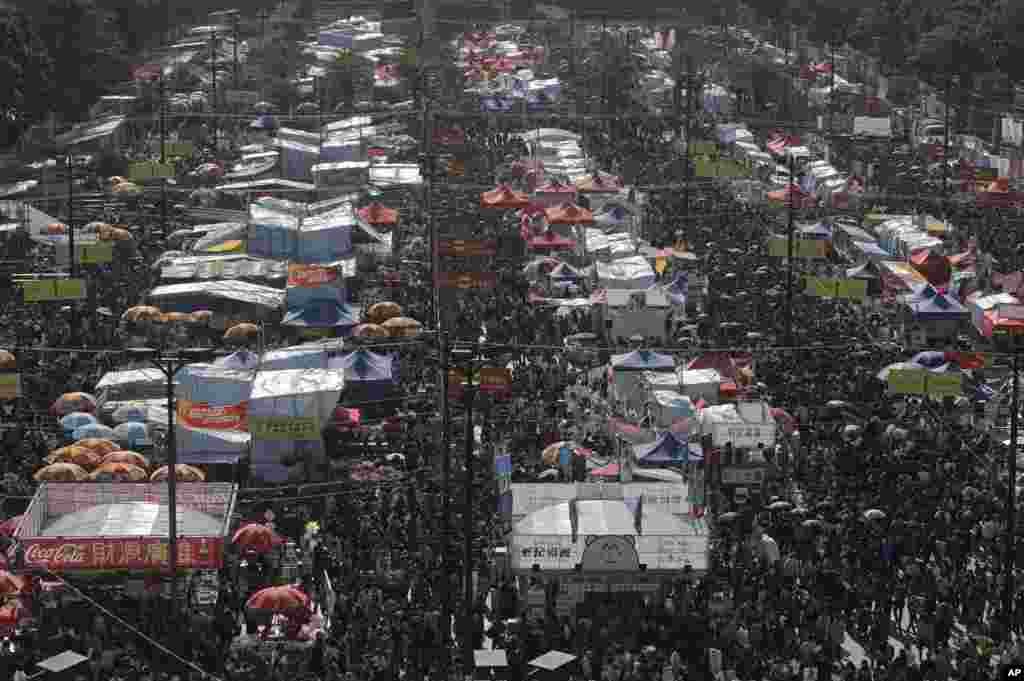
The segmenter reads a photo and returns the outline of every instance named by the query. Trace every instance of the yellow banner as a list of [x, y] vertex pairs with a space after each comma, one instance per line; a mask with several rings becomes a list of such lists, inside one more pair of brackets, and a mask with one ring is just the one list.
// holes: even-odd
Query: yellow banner
[[718, 153], [718, 147], [716, 143], [709, 141], [694, 140], [689, 143], [689, 154], [692, 156], [712, 156]]
[[921, 395], [926, 393], [927, 376], [928, 372], [922, 369], [901, 369], [889, 371], [888, 383], [889, 393], [896, 394]]
[[[826, 242], [822, 240], [806, 239], [793, 239], [793, 251], [794, 257], [801, 258], [824, 258], [826, 255]], [[774, 237], [769, 240], [769, 255], [772, 257], [787, 257], [788, 253], [787, 237]]]
[[76, 256], [77, 262], [81, 264], [92, 265], [107, 264], [113, 262], [113, 244], [107, 242], [102, 243], [76, 245]]
[[134, 182], [139, 182], [153, 179], [166, 178], [173, 178], [175, 173], [173, 164], [162, 164], [156, 161], [143, 161], [132, 163], [129, 168], [129, 179]]
[[867, 297], [867, 281], [860, 279], [839, 279], [837, 286], [837, 297], [863, 302]]
[[0, 400], [11, 400], [16, 399], [21, 396], [21, 391], [20, 374], [16, 373], [0, 373]]
[[661, 256], [657, 256], [655, 260], [655, 264], [654, 269], [659, 274], [663, 273], [667, 267], [667, 259]]
[[84, 279], [54, 280], [30, 280], [21, 282], [22, 289], [24, 294], [24, 302], [29, 303], [65, 300], [80, 300], [86, 298], [86, 284]]
[[837, 280], [833, 278], [810, 276], [806, 277], [806, 286], [805, 291], [810, 295], [827, 298], [832, 298], [837, 296]]
[[165, 143], [165, 156], [172, 157], [191, 158], [194, 153], [194, 146], [192, 142], [186, 142], [175, 142]]
[[302, 416], [249, 416], [248, 421], [249, 431], [254, 439], [273, 440], [300, 440], [304, 441], [317, 440], [321, 439], [321, 426], [318, 418]]
[[927, 378], [927, 394], [931, 397], [939, 399], [946, 397], [957, 397], [962, 395], [962, 376], [958, 371], [948, 374], [930, 373]]

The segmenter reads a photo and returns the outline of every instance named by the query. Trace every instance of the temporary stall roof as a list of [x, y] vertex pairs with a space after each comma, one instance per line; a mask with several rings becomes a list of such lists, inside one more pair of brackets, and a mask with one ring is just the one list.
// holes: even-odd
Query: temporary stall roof
[[[344, 387], [344, 371], [335, 369], [288, 369], [290, 370], [262, 371], [256, 375], [249, 400], [252, 406], [261, 401], [272, 401], [289, 400], [332, 393], [340, 393]], [[337, 400], [337, 395], [329, 409], [321, 409], [321, 415], [326, 418], [332, 410]], [[319, 400], [321, 406], [330, 400]], [[288, 412], [277, 415], [293, 415]], [[272, 412], [265, 415], [274, 415]]]
[[251, 433], [234, 430], [215, 430], [180, 426], [176, 428], [178, 460], [183, 463], [207, 465], [221, 463], [234, 464], [247, 452], [251, 441]]
[[674, 370], [676, 365], [674, 358], [670, 356], [645, 350], [637, 350], [631, 352], [612, 356], [610, 363], [614, 371], [656, 371], [661, 372]]
[[370, 352], [366, 350], [359, 350], [340, 357], [332, 358], [329, 363], [330, 369], [343, 369], [346, 383], [357, 382], [372, 382], [393, 381], [395, 377], [393, 371], [393, 359], [389, 356]]
[[615, 260], [609, 263], [597, 262], [595, 266], [599, 285], [609, 289], [649, 289], [656, 281], [656, 274], [647, 259], [642, 256], [632, 256]]
[[[631, 235], [625, 232], [604, 233], [600, 228], [585, 228], [586, 251], [594, 253], [606, 250], [612, 253], [632, 253], [636, 252], [636, 246]], [[595, 222], [599, 221], [595, 217]]]
[[106, 388], [133, 385], [151, 385], [156, 384], [165, 385], [167, 380], [164, 372], [156, 368], [138, 368], [106, 372], [95, 386], [96, 391]]
[[302, 182], [279, 178], [271, 178], [247, 182], [231, 183], [217, 186], [217, 191], [229, 191], [248, 192], [271, 191], [277, 189], [281, 189], [312, 192], [316, 190], [316, 186], [310, 183]]
[[679, 374], [675, 372], [667, 372], [645, 371], [643, 375], [643, 380], [652, 390], [663, 391], [675, 391], [680, 387], [681, 383]]
[[915, 318], [926, 320], [955, 319], [966, 318], [969, 313], [968, 309], [955, 299], [945, 294], [937, 292], [933, 287], [929, 286], [906, 298], [906, 303]]
[[[578, 500], [576, 504], [577, 516], [577, 535], [581, 537], [594, 535], [637, 536], [635, 511], [623, 500]], [[570, 503], [560, 503], [534, 511], [517, 523], [514, 530], [515, 534], [523, 536], [572, 536], [572, 525]], [[693, 534], [685, 522], [672, 514], [648, 508], [642, 508], [642, 530], [644, 536]]]
[[239, 279], [243, 278], [282, 279], [287, 276], [287, 264], [283, 262], [249, 257], [244, 255], [210, 255], [175, 258], [165, 262], [161, 270], [161, 279]]
[[200, 253], [223, 247], [226, 242], [243, 240], [246, 238], [248, 229], [245, 223], [230, 222], [207, 226], [208, 231], [194, 243], [190, 250], [196, 253]]
[[59, 135], [55, 139], [55, 143], [59, 146], [73, 146], [83, 144], [106, 137], [114, 133], [128, 119], [124, 116], [108, 116], [77, 125], [69, 132]]
[[313, 300], [299, 307], [289, 307], [286, 312], [280, 324], [287, 326], [318, 328], [353, 327], [359, 324], [361, 309], [346, 303], [328, 300]]
[[383, 187], [399, 185], [420, 185], [423, 181], [418, 164], [373, 164], [369, 170], [369, 184]]
[[672, 432], [663, 432], [654, 443], [634, 446], [634, 455], [637, 462], [641, 464], [659, 465], [688, 463], [689, 453], [687, 442], [678, 438]]
[[[122, 503], [103, 503], [59, 517], [56, 521], [43, 528], [40, 536], [67, 538], [97, 538], [168, 536], [168, 505], [135, 501]], [[211, 516], [191, 508], [186, 507], [178, 510], [177, 531], [180, 535], [216, 537], [223, 537], [224, 519]]]
[[282, 290], [238, 280], [220, 280], [164, 285], [153, 288], [148, 294], [148, 299], [155, 301], [169, 299], [193, 297], [205, 297], [259, 306], [271, 310], [276, 310], [282, 306], [285, 294]]

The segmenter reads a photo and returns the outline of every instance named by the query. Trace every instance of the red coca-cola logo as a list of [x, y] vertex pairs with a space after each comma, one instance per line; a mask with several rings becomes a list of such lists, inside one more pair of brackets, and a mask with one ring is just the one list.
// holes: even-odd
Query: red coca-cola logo
[[28, 564], [84, 564], [86, 559], [84, 547], [77, 544], [31, 544], [26, 551], [25, 559]]

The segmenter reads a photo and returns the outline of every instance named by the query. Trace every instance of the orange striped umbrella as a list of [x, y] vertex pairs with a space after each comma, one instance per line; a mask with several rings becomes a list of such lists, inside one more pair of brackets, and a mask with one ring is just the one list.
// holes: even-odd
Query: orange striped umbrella
[[[205, 473], [196, 467], [185, 464], [177, 464], [175, 468], [177, 481], [186, 482], [203, 482], [207, 479]], [[155, 482], [163, 481], [168, 479], [169, 470], [168, 466], [164, 466], [157, 469], [150, 477], [150, 481]]]
[[142, 482], [148, 480], [148, 474], [144, 469], [134, 464], [121, 462], [112, 462], [110, 463], [105, 463], [92, 472], [89, 477], [93, 480], [99, 481], [110, 480], [118, 480], [130, 482]]
[[136, 452], [128, 450], [118, 450], [106, 454], [102, 459], [101, 464], [116, 463], [126, 463], [134, 465], [144, 469], [149, 467], [149, 461], [142, 455]]
[[0, 369], [15, 369], [17, 365], [16, 357], [11, 352], [4, 350], [0, 350]]
[[359, 325], [354, 328], [352, 333], [355, 338], [386, 338], [390, 337], [390, 333], [388, 329], [378, 324], [365, 323]]
[[101, 464], [102, 459], [102, 455], [95, 451], [85, 447], [75, 445], [71, 445], [54, 451], [46, 459], [51, 463], [73, 463], [87, 470], [91, 470]]
[[388, 301], [384, 301], [373, 304], [367, 312], [367, 317], [373, 324], [380, 324], [391, 318], [398, 317], [402, 315], [402, 309], [398, 304]]
[[97, 438], [85, 438], [78, 441], [74, 444], [96, 452], [102, 457], [111, 452], [119, 450], [121, 447], [111, 440], [103, 438]]
[[72, 463], [61, 462], [51, 464], [42, 468], [35, 473], [33, 477], [38, 482], [46, 481], [55, 482], [75, 482], [84, 480], [88, 477], [88, 473], [82, 467]]

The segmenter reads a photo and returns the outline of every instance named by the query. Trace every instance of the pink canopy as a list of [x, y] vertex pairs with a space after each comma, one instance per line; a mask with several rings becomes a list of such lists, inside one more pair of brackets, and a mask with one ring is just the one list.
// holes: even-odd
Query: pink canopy
[[588, 472], [589, 475], [597, 477], [614, 478], [618, 478], [620, 471], [620, 467], [618, 463], [613, 462], [592, 470]]
[[533, 250], [566, 250], [574, 248], [577, 243], [573, 240], [562, 236], [553, 232], [549, 231], [541, 235], [531, 238], [528, 242], [529, 248]]

